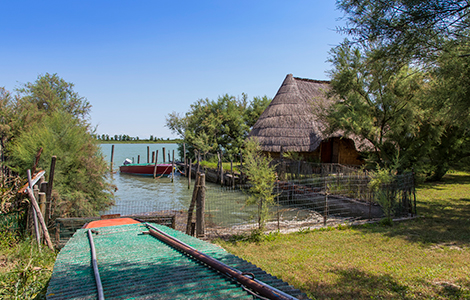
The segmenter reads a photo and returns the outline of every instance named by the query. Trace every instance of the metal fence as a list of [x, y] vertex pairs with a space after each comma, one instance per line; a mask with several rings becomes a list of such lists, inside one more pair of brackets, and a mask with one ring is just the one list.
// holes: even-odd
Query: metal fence
[[[274, 187], [275, 200], [270, 209], [270, 215], [266, 225], [266, 230], [283, 232], [296, 231], [303, 228], [313, 228], [327, 226], [362, 220], [381, 218], [388, 213], [382, 207], [389, 207], [393, 217], [416, 215], [413, 177], [412, 173], [395, 176], [394, 181], [388, 185], [383, 185], [379, 192], [372, 192], [369, 187], [370, 177], [362, 173], [351, 174], [331, 174], [327, 176], [306, 178], [294, 180], [278, 181]], [[258, 227], [257, 218], [258, 209], [256, 205], [247, 205], [246, 201], [249, 196], [249, 186], [223, 187], [212, 185], [206, 185], [205, 202], [205, 220], [206, 234], [212, 237], [231, 235], [248, 232]], [[118, 213], [139, 218], [159, 218], [172, 217], [172, 227], [185, 232], [188, 213], [188, 201], [171, 203], [157, 200], [153, 201], [142, 201], [132, 200], [120, 203], [111, 213]], [[382, 203], [385, 194], [387, 203]]]
[[[287, 230], [308, 227], [326, 226], [355, 220], [380, 218], [388, 213], [382, 207], [388, 207], [392, 217], [410, 216], [416, 213], [413, 174], [397, 175], [391, 184], [382, 186], [380, 193], [372, 192], [369, 188], [370, 177], [366, 175], [354, 174], [347, 175], [339, 174], [322, 177], [283, 181], [278, 181], [274, 192], [276, 196], [275, 201], [271, 208], [270, 218], [267, 224], [267, 230]], [[206, 221], [207, 227], [222, 233], [228, 231], [236, 233], [254, 228], [258, 225], [256, 221], [257, 207], [245, 205], [249, 192], [247, 186], [235, 188], [220, 188], [207, 190], [206, 199]], [[380, 202], [382, 195], [386, 195], [387, 206]]]

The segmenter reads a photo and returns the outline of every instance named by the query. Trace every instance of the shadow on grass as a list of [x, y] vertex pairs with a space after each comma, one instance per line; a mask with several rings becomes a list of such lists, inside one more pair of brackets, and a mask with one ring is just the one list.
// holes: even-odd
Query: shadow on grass
[[[420, 291], [412, 291], [408, 286], [401, 284], [395, 280], [388, 274], [380, 275], [368, 273], [354, 268], [336, 268], [329, 271], [338, 276], [336, 282], [332, 284], [328, 284], [317, 282], [313, 282], [307, 288], [316, 299], [424, 299]], [[447, 299], [461, 299], [469, 296], [468, 289], [469, 281], [463, 283], [459, 286], [445, 282], [438, 282], [434, 283], [422, 282], [420, 284], [423, 289], [427, 291], [428, 296], [433, 295]]]
[[336, 268], [329, 271], [339, 276], [334, 284], [328, 284], [316, 282], [312, 282], [310, 289], [317, 299], [402, 299], [407, 299], [406, 295], [408, 290], [408, 287], [399, 283], [386, 274], [382, 275], [373, 274], [362, 271], [355, 268], [350, 268], [344, 269], [340, 268]]

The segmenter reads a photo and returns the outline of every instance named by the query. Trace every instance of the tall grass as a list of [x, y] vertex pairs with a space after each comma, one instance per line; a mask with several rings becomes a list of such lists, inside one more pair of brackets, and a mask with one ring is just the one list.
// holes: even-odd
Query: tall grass
[[56, 253], [45, 247], [39, 252], [37, 245], [31, 238], [21, 238], [17, 236], [12, 232], [7, 230], [0, 230], [0, 299], [45, 299], [47, 284], [51, 276]]

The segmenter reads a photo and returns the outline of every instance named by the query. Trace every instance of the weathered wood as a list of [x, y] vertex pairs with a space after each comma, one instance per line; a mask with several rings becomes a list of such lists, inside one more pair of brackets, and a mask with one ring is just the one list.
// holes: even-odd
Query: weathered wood
[[235, 185], [235, 179], [233, 169], [233, 159], [231, 159], [230, 162], [231, 173], [232, 179], [232, 187], [236, 186]]
[[[31, 205], [32, 211], [32, 216], [34, 229], [37, 245], [38, 243], [39, 250], [40, 252], [40, 246], [41, 242], [40, 238], [41, 238], [39, 230], [39, 228], [37, 216], [34, 205]], [[30, 191], [31, 195], [33, 199], [34, 197], [34, 195], [32, 190], [33, 186], [30, 170], [27, 170], [27, 173], [29, 185], [25, 192], [29, 193]]]
[[113, 172], [113, 168], [114, 156], [114, 145], [112, 145], [111, 151], [111, 155], [110, 168], [110, 172]]
[[166, 157], [166, 151], [165, 147], [162, 147], [163, 159], [163, 163], [167, 162], [164, 160], [166, 160], [165, 155]]
[[187, 160], [186, 153], [186, 147], [184, 142], [183, 144], [183, 148], [184, 160], [183, 158], [184, 166], [184, 172], [185, 176], [187, 176], [187, 172], [186, 174], [187, 168], [187, 164], [186, 166], [187, 161], [186, 158]]
[[31, 174], [35, 175], [34, 174], [36, 173], [36, 169], [39, 163], [40, 157], [42, 153], [43, 149], [41, 146], [37, 153], [35, 157], [35, 161], [31, 170]]
[[151, 162], [154, 163], [155, 163], [155, 151], [152, 151], [152, 158]]
[[200, 156], [199, 151], [196, 151], [197, 159], [197, 167], [196, 174], [199, 173], [200, 169]]
[[151, 162], [149, 161], [150, 159], [150, 150], [148, 145], [147, 148], [147, 163]]
[[138, 165], [140, 162], [140, 155], [138, 155], [137, 160]]
[[195, 208], [196, 199], [198, 194], [199, 184], [199, 173], [196, 173], [195, 183], [192, 197], [190, 205], [188, 211], [187, 223], [186, 230], [186, 234], [190, 234], [191, 232], [191, 225], [193, 216], [194, 206]]
[[[42, 192], [39, 192], [38, 194], [39, 198], [38, 196], [39, 207], [42, 215], [44, 216], [46, 212], [46, 193]], [[44, 219], [46, 219], [45, 217]]]
[[[39, 223], [41, 224], [45, 237], [47, 245], [51, 250], [54, 250], [52, 243], [50, 239], [47, 227], [45, 223], [39, 207], [37, 203], [32, 190], [30, 185], [30, 188], [27, 189], [32, 204], [36, 212], [37, 218], [39, 219]], [[28, 174], [28, 179], [30, 182], [31, 175], [30, 170], [27, 170]]]
[[188, 177], [188, 189], [190, 189], [191, 185], [191, 181], [192, 173], [191, 175], [192, 169], [191, 171], [192, 167], [192, 161], [193, 160], [189, 159], [189, 172], [188, 170], [189, 174], [187, 175]]
[[171, 157], [169, 151], [168, 153], [168, 160], [169, 164], [171, 161]]
[[204, 237], [205, 233], [205, 221], [204, 217], [205, 209], [205, 174], [198, 174], [199, 178], [199, 186], [197, 194], [196, 205], [196, 237], [201, 238], [199, 237]]
[[155, 180], [156, 176], [157, 167], [158, 155], [158, 149], [156, 152], [156, 157], [154, 166], [153, 177]]
[[48, 184], [46, 193], [47, 211], [47, 219], [50, 220], [52, 215], [52, 189], [54, 180], [55, 166], [57, 157], [55, 156], [56, 155], [52, 156], [51, 161], [49, 176]]
[[172, 173], [171, 177], [172, 175], [171, 182], [175, 181], [174, 180], [174, 176], [175, 162], [174, 158], [175, 156], [175, 150], [172, 150]]

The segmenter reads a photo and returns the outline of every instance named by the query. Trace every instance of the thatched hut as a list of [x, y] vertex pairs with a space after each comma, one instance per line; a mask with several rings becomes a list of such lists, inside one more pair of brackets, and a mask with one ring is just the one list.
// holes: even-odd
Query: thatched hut
[[281, 152], [295, 152], [307, 160], [328, 163], [337, 163], [351, 165], [358, 165], [364, 163], [358, 150], [364, 150], [367, 144], [354, 137], [347, 137], [339, 132], [325, 137], [322, 132], [323, 125], [314, 112], [315, 107], [321, 102], [323, 107], [334, 101], [327, 98], [325, 94], [329, 88], [329, 81], [321, 81], [294, 77], [289, 73], [271, 103], [261, 115], [249, 135], [257, 138], [264, 152], [274, 157], [280, 157]]

